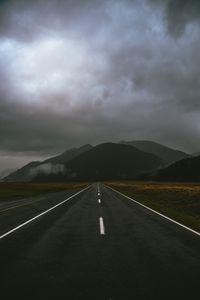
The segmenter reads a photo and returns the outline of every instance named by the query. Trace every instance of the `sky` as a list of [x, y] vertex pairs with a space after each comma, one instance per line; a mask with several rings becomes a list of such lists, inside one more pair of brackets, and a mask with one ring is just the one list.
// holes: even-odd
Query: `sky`
[[200, 151], [200, 1], [196, 0], [50, 0], [0, 0], [0, 170], [19, 167], [32, 160], [40, 160], [59, 153], [69, 148], [89, 143], [93, 145], [108, 141], [117, 142], [121, 140], [152, 140], [190, 153]]

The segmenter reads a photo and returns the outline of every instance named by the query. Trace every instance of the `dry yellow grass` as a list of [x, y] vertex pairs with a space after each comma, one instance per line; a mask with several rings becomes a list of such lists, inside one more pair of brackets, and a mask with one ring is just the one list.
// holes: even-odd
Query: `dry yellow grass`
[[165, 214], [170, 217], [200, 232], [200, 185], [196, 183], [175, 183], [151, 182], [129, 181], [111, 181], [106, 183], [112, 187], [130, 196], [136, 200], [160, 212]]
[[50, 192], [54, 192], [69, 189], [74, 189], [83, 188], [89, 185], [89, 183], [87, 182], [70, 182], [62, 183], [56, 182], [46, 183], [28, 183], [30, 182], [24, 183], [13, 183], [1, 182], [0, 185], [0, 200], [6, 200], [21, 199], [19, 198], [34, 196]]

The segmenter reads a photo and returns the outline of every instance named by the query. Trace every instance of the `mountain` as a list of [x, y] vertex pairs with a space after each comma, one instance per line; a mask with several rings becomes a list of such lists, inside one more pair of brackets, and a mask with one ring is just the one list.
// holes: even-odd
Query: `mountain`
[[196, 153], [192, 153], [192, 156], [200, 156], [200, 152], [194, 152]]
[[36, 167], [42, 163], [38, 161], [34, 161], [32, 162], [31, 162], [19, 169], [13, 172], [7, 176], [3, 178], [3, 181], [9, 182], [22, 181], [29, 181], [31, 180], [29, 174], [29, 173], [31, 169]]
[[58, 181], [61, 180], [93, 180], [122, 179], [145, 178], [146, 174], [151, 174], [162, 167], [167, 166], [175, 161], [189, 157], [189, 155], [183, 152], [175, 150], [151, 141], [124, 141], [118, 144], [112, 143], [106, 143], [98, 145], [95, 148], [90, 145], [85, 145], [79, 148], [73, 148], [66, 151], [59, 155], [47, 159], [41, 162], [37, 161], [28, 164], [7, 176], [3, 178], [3, 181], [13, 181], [52, 180]]
[[194, 182], [199, 182], [200, 180], [200, 156], [196, 157], [194, 157], [185, 159], [177, 162], [173, 164], [166, 168], [159, 170], [157, 174], [154, 178], [154, 179], [162, 181], [180, 181], [185, 182], [183, 181]]
[[17, 169], [6, 169], [1, 171], [0, 172], [0, 180], [7, 176], [12, 172], [13, 172]]
[[51, 174], [47, 175], [43, 174], [38, 174], [38, 176], [34, 179], [38, 181], [71, 180], [98, 180], [121, 179], [131, 179], [135, 178], [140, 175], [147, 172], [153, 172], [161, 167], [162, 163], [160, 159], [153, 154], [143, 152], [132, 146], [119, 144], [109, 143], [104, 143], [97, 146], [88, 151], [81, 154], [66, 164], [65, 165], [65, 172], [60, 172], [60, 174]]
[[179, 160], [189, 157], [189, 154], [173, 149], [152, 141], [143, 140], [139, 141], [137, 140], [135, 141], [122, 141], [119, 143], [123, 144], [130, 145], [135, 147], [142, 151], [154, 154], [162, 159], [163, 162], [165, 166], [167, 166]]
[[66, 163], [74, 158], [79, 155], [93, 148], [90, 144], [85, 144], [87, 145], [84, 145], [79, 148], [72, 148], [68, 150], [67, 150], [61, 154], [57, 156], [50, 158], [44, 161], [43, 163], [53, 163], [53, 164], [57, 163], [62, 164], [62, 163]]
[[41, 161], [31, 162], [14, 172], [3, 178], [3, 181], [11, 182], [14, 181], [31, 181], [38, 173], [42, 173], [47, 174], [52, 173], [56, 174], [63, 170], [63, 164], [68, 162], [72, 159], [81, 154], [87, 151], [92, 148], [92, 146], [87, 144], [79, 148], [73, 148], [66, 151], [59, 155], [45, 160], [46, 161], [40, 162]]

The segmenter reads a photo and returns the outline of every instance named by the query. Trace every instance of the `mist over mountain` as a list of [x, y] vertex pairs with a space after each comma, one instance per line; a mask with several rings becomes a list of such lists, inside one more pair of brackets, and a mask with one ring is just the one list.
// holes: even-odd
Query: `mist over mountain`
[[[95, 180], [118, 179], [132, 179], [136, 178], [147, 179], [152, 179], [152, 174], [154, 174], [158, 171], [157, 175], [158, 180], [165, 180], [164, 177], [168, 178], [168, 174], [169, 170], [174, 171], [174, 179], [172, 175], [169, 175], [169, 180], [175, 180], [179, 180], [176, 175], [176, 169], [171, 169], [170, 164], [183, 159], [190, 157], [188, 154], [181, 151], [175, 150], [152, 141], [146, 141], [123, 141], [119, 143], [106, 143], [100, 144], [94, 147], [89, 144], [84, 145], [78, 148], [72, 148], [65, 151], [59, 155], [49, 158], [43, 161], [33, 161], [7, 176], [3, 178], [3, 181], [55, 181], [78, 180]], [[188, 175], [187, 180], [194, 177]], [[162, 172], [157, 170], [162, 168]]]
[[40, 165], [42, 163], [38, 161], [34, 161], [32, 162], [31, 162], [19, 169], [10, 174], [2, 179], [3, 181], [10, 182], [18, 182], [22, 181], [26, 182], [27, 181], [31, 181], [30, 171], [31, 169], [36, 167]]
[[63, 173], [65, 168], [63, 164], [64, 163], [66, 163], [77, 156], [86, 151], [87, 151], [92, 148], [92, 146], [88, 144], [78, 148], [74, 148], [67, 150], [61, 154], [54, 157], [50, 158], [47, 159], [42, 162], [38, 161], [34, 162], [35, 161], [31, 162], [23, 167], [12, 173], [4, 178], [2, 179], [5, 181], [30, 181], [40, 173], [45, 175]]
[[120, 143], [128, 145], [131, 145], [141, 150], [142, 151], [154, 154], [161, 158], [163, 162], [166, 166], [171, 164], [176, 161], [189, 157], [189, 154], [186, 153], [178, 150], [173, 149], [168, 147], [152, 141], [142, 140], [137, 140], [135, 141], [121, 141]]
[[132, 146], [110, 143], [105, 143], [96, 146], [89, 150], [81, 154], [67, 163], [65, 165], [65, 173], [44, 175], [45, 174], [38, 174], [34, 180], [39, 181], [46, 181], [79, 180], [98, 180], [121, 179], [131, 179], [135, 178], [140, 175], [147, 172], [153, 172], [162, 166], [162, 161], [158, 157], [153, 154], [143, 152]]

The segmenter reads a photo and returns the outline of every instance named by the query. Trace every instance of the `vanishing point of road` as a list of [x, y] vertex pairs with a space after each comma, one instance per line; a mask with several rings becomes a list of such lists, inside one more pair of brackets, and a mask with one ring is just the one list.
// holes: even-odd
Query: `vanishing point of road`
[[29, 299], [111, 300], [189, 299], [198, 299], [200, 295], [200, 235], [196, 232], [191, 231], [152, 211], [104, 185], [96, 183], [83, 190], [70, 190], [51, 194], [35, 199], [18, 202], [0, 208], [0, 271], [1, 299]]

